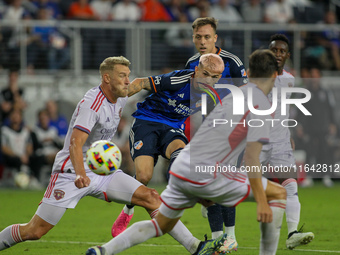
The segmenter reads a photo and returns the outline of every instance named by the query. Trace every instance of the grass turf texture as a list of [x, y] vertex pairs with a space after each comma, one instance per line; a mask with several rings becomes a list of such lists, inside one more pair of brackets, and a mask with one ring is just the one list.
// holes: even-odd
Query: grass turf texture
[[[69, 209], [56, 227], [40, 240], [22, 243], [1, 252], [2, 255], [43, 255], [47, 254], [54, 255], [84, 254], [88, 247], [107, 242], [112, 238], [110, 232], [112, 224], [122, 209], [122, 205], [115, 203], [108, 203], [89, 197], [82, 199], [75, 209]], [[306, 223], [304, 230], [314, 232], [316, 238], [308, 246], [301, 246], [292, 251], [285, 249], [285, 241], [287, 237], [285, 218], [283, 222], [279, 246], [277, 254], [282, 255], [309, 254], [313, 255], [330, 254], [340, 254], [340, 221], [339, 217], [340, 213], [339, 199], [340, 189], [340, 183], [336, 182], [335, 186], [329, 189], [319, 184], [311, 188], [299, 189], [300, 200], [302, 207], [300, 224]], [[10, 190], [0, 190], [0, 230], [11, 224], [28, 222], [35, 212], [44, 192], [37, 191]], [[258, 254], [259, 241], [260, 235], [259, 226], [256, 220], [256, 203], [242, 203], [237, 207], [236, 230], [237, 240], [239, 244], [238, 255], [244, 254], [249, 255]], [[140, 255], [159, 254], [190, 254], [171, 237], [167, 235], [159, 238], [154, 238], [143, 244], [131, 248], [121, 254], [131, 255], [136, 254]], [[183, 222], [196, 237], [202, 239], [206, 233], [210, 236], [208, 221], [201, 216], [199, 204], [195, 208], [187, 210], [182, 218]], [[136, 207], [132, 222], [150, 219], [144, 209]], [[160, 186], [156, 188], [160, 193], [166, 186]]]

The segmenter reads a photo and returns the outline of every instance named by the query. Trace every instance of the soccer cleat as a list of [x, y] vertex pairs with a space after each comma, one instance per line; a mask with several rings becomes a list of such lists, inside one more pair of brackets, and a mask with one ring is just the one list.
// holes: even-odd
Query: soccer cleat
[[224, 253], [229, 253], [234, 250], [235, 251], [237, 251], [238, 245], [238, 244], [235, 238], [233, 237], [227, 236], [227, 238], [224, 242], [222, 246], [220, 247], [219, 252]]
[[86, 255], [107, 255], [107, 254], [105, 250], [106, 249], [100, 246], [95, 246], [90, 248], [86, 251]]
[[303, 245], [305, 245], [311, 242], [314, 238], [314, 234], [311, 232], [302, 233], [302, 232], [295, 231], [291, 233], [290, 233], [286, 241], [286, 247], [289, 249], [293, 249], [298, 246]]
[[129, 223], [133, 216], [133, 214], [130, 215], [124, 212], [124, 210], [122, 210], [122, 211], [114, 223], [112, 227], [111, 232], [112, 236], [115, 237], [117, 236], [124, 231], [127, 227]]
[[212, 255], [219, 252], [220, 247], [222, 246], [227, 238], [227, 234], [224, 234], [214, 240], [207, 240], [201, 243], [196, 254], [199, 255]]
[[203, 218], [208, 218], [208, 212], [207, 207], [206, 207], [202, 205], [201, 206], [201, 213]]

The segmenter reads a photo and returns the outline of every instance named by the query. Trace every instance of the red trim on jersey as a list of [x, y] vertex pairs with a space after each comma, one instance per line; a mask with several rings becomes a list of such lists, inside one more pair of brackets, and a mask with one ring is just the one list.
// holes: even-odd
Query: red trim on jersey
[[186, 181], [194, 184], [201, 185], [205, 185], [209, 182], [203, 182], [205, 183], [200, 182], [196, 182], [186, 178], [174, 173], [171, 171], [169, 171], [170, 174], [184, 181]]
[[159, 236], [159, 232], [157, 227], [157, 223], [156, 225], [155, 220], [151, 220], [151, 221], [153, 224], [155, 228], [156, 232], [156, 237], [158, 237]]
[[82, 99], [84, 100], [80, 100], [82, 101], [80, 102], [78, 107], [76, 116], [78, 116], [80, 108], [80, 105], [86, 100]]
[[93, 109], [91, 106], [91, 110], [92, 108], [95, 112], [99, 112], [98, 111], [100, 108], [105, 98], [106, 98], [104, 94], [102, 93], [97, 101], [96, 105], [95, 105]]
[[287, 71], [283, 69], [282, 75], [284, 71], [286, 73], [287, 73], [294, 77], [294, 75], [289, 72], [287, 72]]
[[150, 77], [150, 78], [152, 82], [152, 83], [155, 93], [157, 93], [156, 87], [154, 83], [153, 77]]
[[272, 207], [276, 207], [284, 209], [286, 208], [286, 204], [277, 202], [268, 202], [269, 206]]
[[105, 200], [105, 201], [110, 202], [112, 201], [109, 201], [108, 197], [106, 192], [103, 192], [103, 193]]
[[50, 198], [51, 194], [57, 180], [59, 173], [55, 173], [57, 174], [54, 174], [51, 176], [49, 184], [44, 195], [45, 198]]
[[104, 90], [100, 87], [99, 87], [102, 92], [103, 93], [105, 97], [110, 103], [115, 104], [114, 102], [110, 101], [109, 97], [107, 96]]
[[100, 90], [97, 95], [95, 100], [91, 106], [90, 109], [93, 109], [97, 103], [98, 102], [98, 98], [100, 97], [100, 95], [104, 94], [100, 91], [102, 90]]
[[172, 207], [165, 203], [163, 199], [160, 197], [160, 199], [164, 205], [171, 209], [172, 210], [177, 210], [175, 211], [180, 210], [184, 210], [189, 208], [193, 208], [190, 206], [191, 207], [177, 208]]
[[236, 206], [243, 201], [249, 196], [250, 192], [250, 185], [247, 185], [248, 189], [246, 195], [233, 206], [235, 207]]
[[284, 187], [290, 183], [294, 182], [298, 182], [294, 179], [292, 178], [290, 178], [288, 179], [281, 183], [283, 184], [280, 184]]
[[91, 131], [81, 126], [77, 125], [73, 128], [76, 128], [89, 134], [90, 132], [91, 134]]
[[67, 162], [70, 158], [70, 154], [65, 160], [61, 168], [61, 172], [63, 173], [64, 172], [64, 168]]
[[[246, 136], [247, 135], [248, 127], [247, 125], [239, 124], [234, 128], [234, 129], [229, 136], [228, 140], [230, 145], [231, 150], [229, 152], [223, 159], [218, 162], [223, 162], [231, 153], [240, 143]], [[243, 122], [247, 116], [250, 112], [250, 110], [248, 110], [243, 116], [241, 120], [238, 122]], [[258, 106], [257, 106], [253, 108], [258, 108]]]

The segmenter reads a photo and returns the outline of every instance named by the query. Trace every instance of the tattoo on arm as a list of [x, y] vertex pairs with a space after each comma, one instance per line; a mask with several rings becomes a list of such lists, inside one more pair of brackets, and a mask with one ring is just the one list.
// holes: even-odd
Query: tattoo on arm
[[148, 78], [137, 78], [131, 82], [128, 89], [128, 95], [129, 97], [142, 90], [142, 89], [151, 90], [151, 85]]

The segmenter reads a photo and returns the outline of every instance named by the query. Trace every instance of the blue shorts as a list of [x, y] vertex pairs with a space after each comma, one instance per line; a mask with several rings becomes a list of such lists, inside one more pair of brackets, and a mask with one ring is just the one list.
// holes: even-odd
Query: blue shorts
[[129, 139], [130, 149], [131, 156], [133, 160], [137, 157], [142, 155], [146, 155], [154, 157], [156, 165], [159, 154], [166, 158], [165, 154], [168, 146], [171, 142], [177, 139], [182, 140], [186, 144], [189, 142], [185, 135], [183, 130], [178, 128], [174, 128], [168, 125], [161, 123], [138, 119], [135, 119], [130, 131]]

